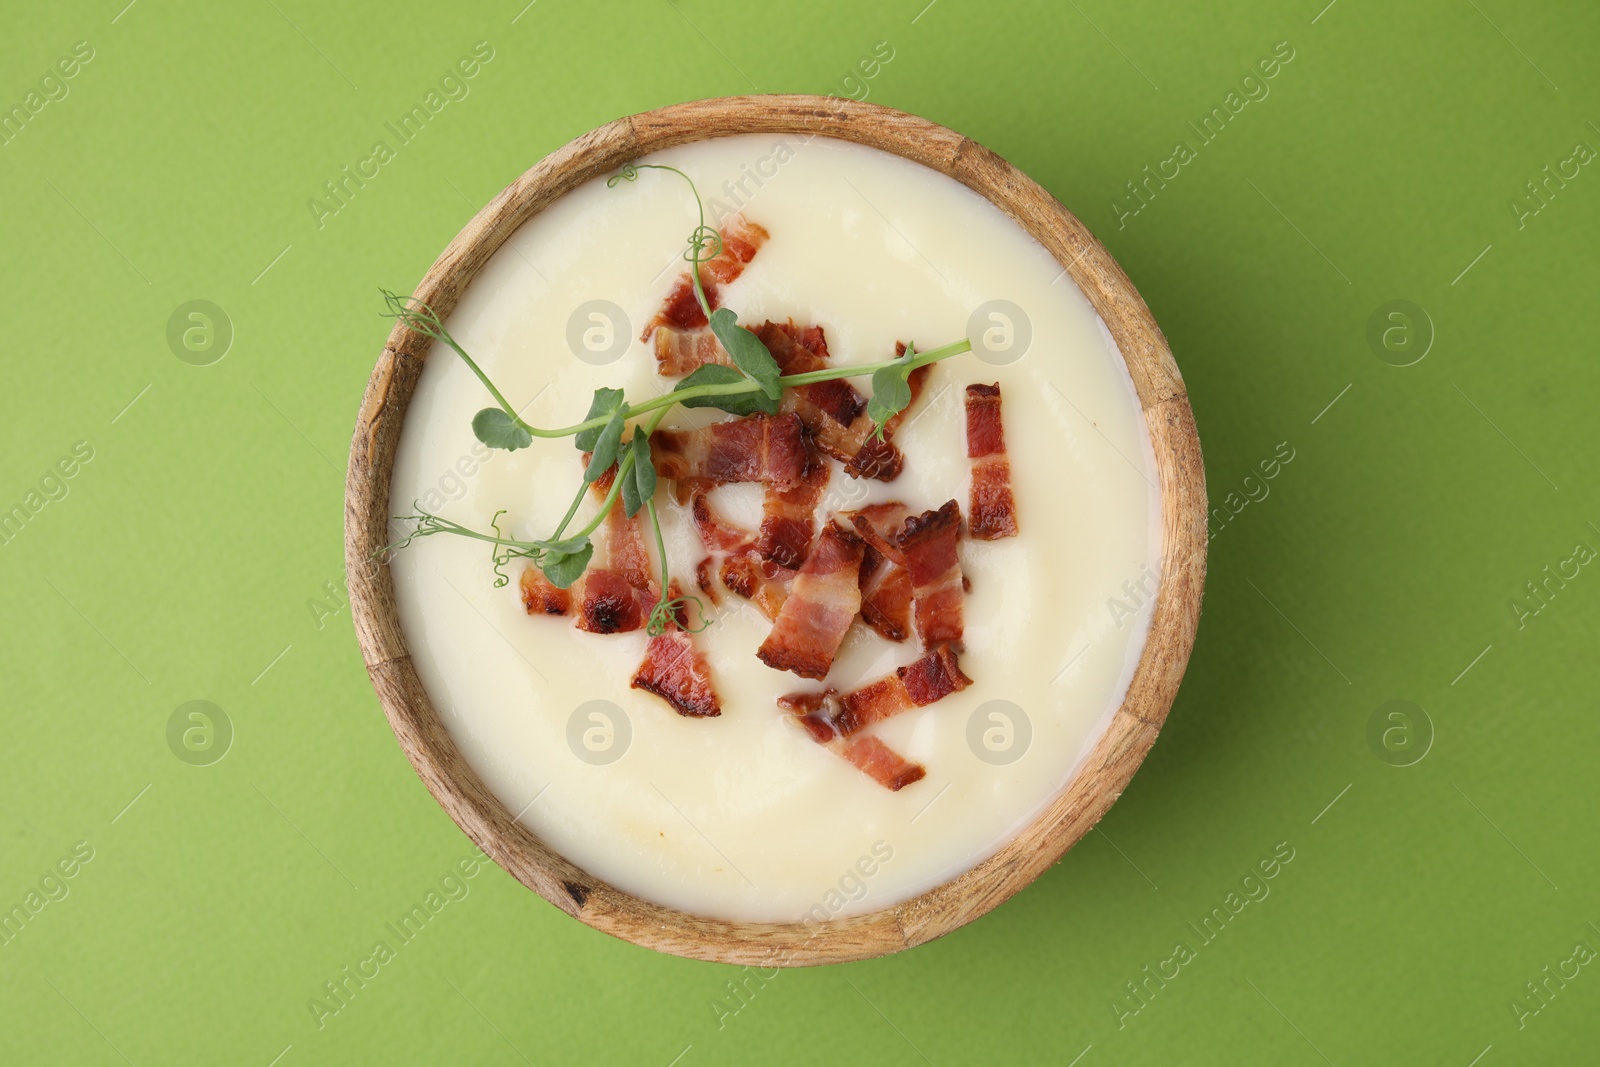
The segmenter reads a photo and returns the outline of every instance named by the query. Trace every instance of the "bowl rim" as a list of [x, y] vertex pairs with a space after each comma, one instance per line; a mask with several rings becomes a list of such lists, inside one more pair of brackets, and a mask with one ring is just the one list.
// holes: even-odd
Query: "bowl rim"
[[859, 960], [901, 951], [948, 933], [990, 911], [1034, 880], [1092, 827], [1122, 792], [1155, 740], [1173, 701], [1193, 645], [1205, 578], [1207, 500], [1198, 434], [1181, 376], [1164, 337], [1137, 290], [1104, 246], [1053, 196], [997, 154], [943, 125], [880, 105], [815, 95], [748, 95], [687, 102], [613, 120], [558, 148], [510, 184], [471, 219], [427, 271], [414, 293], [445, 318], [488, 259], [520, 225], [572, 189], [650, 153], [690, 142], [746, 133], [823, 136], [878, 148], [951, 176], [992, 202], [1049, 250], [1094, 306], [1124, 357], [1140, 403], [1158, 474], [1163, 553], [1155, 607], [1144, 649], [1123, 701], [1071, 778], [1035, 816], [985, 860], [918, 896], [869, 913], [817, 922], [747, 922], [695, 916], [627, 894], [570, 862], [513, 818], [462, 756], [425, 691], [406, 646], [388, 563], [372, 561], [387, 541], [390, 481], [404, 418], [432, 341], [396, 322], [365, 388], [353, 437], [346, 482], [345, 544], [352, 616], [365, 666], [397, 741], [428, 790], [468, 837], [508, 873], [568, 914], [607, 934], [662, 952], [710, 961], [774, 968]]

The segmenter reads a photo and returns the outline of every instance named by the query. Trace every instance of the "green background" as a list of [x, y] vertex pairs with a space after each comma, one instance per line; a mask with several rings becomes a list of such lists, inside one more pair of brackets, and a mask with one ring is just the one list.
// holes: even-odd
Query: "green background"
[[[1521, 223], [1510, 202], [1582, 142], [1600, 147], [1595, 5], [1466, 0], [1209, 5], [990, 3], [533, 3], [326, 5], [294, 0], [215, 5], [115, 1], [5, 7], [0, 104], [19, 103], [77, 40], [95, 56], [0, 154], [0, 288], [6, 295], [0, 508], [19, 502], [78, 440], [95, 455], [0, 553], [6, 770], [0, 777], [0, 907], [19, 903], [80, 840], [94, 855], [0, 952], [0, 1061], [15, 1063], [920, 1063], [1593, 1063], [1600, 1018], [1600, 968], [1588, 967], [1534, 1001], [1523, 985], [1600, 941], [1594, 779], [1600, 582], [1573, 549], [1600, 545], [1594, 417], [1600, 175], [1585, 167]], [[409, 288], [478, 206], [551, 149], [613, 117], [681, 100], [752, 91], [852, 92], [844, 78], [882, 40], [895, 49], [868, 96], [976, 137], [1042, 182], [1103, 238], [1142, 291], [1179, 357], [1198, 419], [1214, 505], [1260, 497], [1214, 528], [1207, 596], [1194, 659], [1160, 742], [1104, 825], [1016, 899], [937, 943], [875, 962], [780, 974], [719, 1025], [711, 1005], [738, 970], [652, 954], [582, 927], [490, 866], [321, 1030], [307, 1005], [471, 849], [401, 758], [363, 672], [342, 598], [342, 469], [358, 400], [386, 332], [375, 287]], [[495, 58], [322, 229], [305, 205], [480, 40]], [[1283, 40], [1296, 58], [1120, 230], [1113, 203]], [[1123, 985], [1160, 961], [1282, 841], [1295, 859], [1134, 1016]], [[226, 358], [203, 368], [176, 359], [165, 332], [174, 309], [195, 298], [220, 304], [236, 332]], [[205, 767], [179, 761], [165, 734], [173, 709], [198, 698], [220, 705], [235, 730], [226, 758]], [[1421, 305], [1409, 328], [1427, 357], [1401, 368], [1368, 342], [1369, 319], [1394, 299]], [[1534, 601], [1524, 585], [1572, 558], [1579, 574]], [[1269, 481], [1246, 478], [1285, 441], [1295, 457]]]

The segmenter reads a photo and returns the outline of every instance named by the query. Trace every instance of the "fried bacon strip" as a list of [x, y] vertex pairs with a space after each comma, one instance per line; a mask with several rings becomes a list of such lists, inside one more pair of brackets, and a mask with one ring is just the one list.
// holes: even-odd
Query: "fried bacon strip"
[[[629, 584], [642, 591], [650, 594], [652, 602], [658, 597], [658, 585], [648, 551], [641, 512], [627, 517], [620, 496], [604, 519], [605, 539], [608, 567], [621, 573]], [[618, 468], [614, 464], [591, 484], [592, 493], [602, 502], [610, 491]], [[585, 452], [583, 461], [587, 464], [589, 454]]]
[[741, 215], [735, 215], [725, 223], [720, 232], [722, 236], [722, 248], [718, 255], [702, 265], [702, 285], [726, 285], [736, 280], [770, 236], [767, 230], [758, 224], [748, 221]]
[[796, 489], [806, 472], [808, 461], [801, 420], [794, 414], [773, 416], [758, 414], [684, 431], [660, 430], [651, 435], [652, 458], [659, 476], [672, 480], [702, 480], [715, 483], [758, 481], [778, 490]]
[[[823, 453], [846, 464], [853, 459], [861, 444], [858, 435], [852, 433], [851, 426], [865, 410], [866, 400], [847, 379], [835, 380], [787, 389], [782, 397], [780, 411], [797, 413]], [[774, 357], [783, 375], [800, 374], [827, 368], [830, 360], [824, 330], [820, 327], [797, 327], [793, 322], [777, 323], [770, 320], [754, 331]]]
[[830, 521], [818, 537], [816, 545], [797, 574], [770, 633], [756, 653], [761, 660], [776, 670], [789, 670], [805, 678], [820, 679], [827, 675], [839, 646], [860, 608], [859, 570], [865, 546], [859, 537]]
[[904, 642], [910, 634], [914, 593], [910, 578], [904, 568], [869, 545], [864, 555], [859, 581], [862, 619], [876, 632], [890, 641]]
[[558, 588], [551, 583], [537, 567], [530, 565], [523, 571], [520, 581], [521, 596], [527, 613], [531, 615], [546, 615], [565, 616], [571, 609], [572, 590]]
[[[685, 329], [664, 325], [655, 331], [653, 350], [658, 364], [658, 373], [665, 377], [682, 377], [708, 363], [714, 363], [732, 366], [732, 361], [713, 332], [706, 325], [693, 329]], [[700, 312], [697, 302], [694, 311]], [[706, 321], [701, 313], [701, 322]]]
[[690, 501], [697, 532], [710, 555], [697, 566], [697, 576], [700, 587], [716, 602], [715, 586], [710, 579], [711, 568], [721, 556], [718, 576], [723, 586], [733, 593], [751, 601], [768, 619], [776, 619], [788, 594], [795, 572], [763, 559], [756, 551], [751, 533], [734, 526], [717, 514], [703, 492], [696, 492]]
[[[707, 318], [696, 297], [691, 276], [685, 271], [675, 282], [661, 309], [648, 323], [640, 339], [648, 343], [655, 334], [654, 348], [660, 375], [679, 378], [707, 362], [730, 363], [708, 326]], [[714, 311], [720, 304], [719, 286], [731, 283], [739, 276], [769, 236], [765, 229], [736, 215], [721, 229], [722, 247], [718, 255], [700, 266], [700, 279], [709, 305]]]
[[755, 545], [756, 550], [763, 559], [788, 569], [797, 569], [802, 565], [810, 549], [815, 527], [815, 511], [821, 500], [831, 475], [831, 467], [826, 460], [810, 453], [806, 470], [799, 484], [792, 489], [784, 490], [767, 487], [763, 502], [763, 515]]
[[644, 627], [656, 598], [634, 586], [620, 570], [590, 567], [571, 588], [577, 599], [577, 627], [587, 632], [602, 634], [630, 632]]
[[882, 636], [891, 641], [903, 641], [911, 634], [913, 587], [900, 550], [893, 542], [895, 534], [907, 516], [909, 510], [898, 500], [866, 506], [839, 516], [851, 524], [868, 546], [860, 572], [861, 614], [864, 621]]
[[752, 550], [725, 557], [719, 571], [719, 579], [728, 590], [752, 602], [768, 619], [776, 620], [789, 596], [795, 572], [760, 559]]
[[951, 499], [941, 507], [907, 519], [894, 541], [913, 588], [916, 625], [923, 648], [960, 643], [963, 632], [962, 605], [965, 591], [957, 549], [961, 524], [959, 505]]
[[720, 715], [720, 702], [713, 688], [708, 665], [693, 643], [692, 636], [680, 629], [672, 628], [660, 636], [650, 638], [644, 659], [631, 681], [631, 687], [654, 693], [664, 699], [682, 715], [689, 717], [714, 717]]
[[972, 682], [961, 670], [955, 650], [943, 645], [935, 648], [913, 663], [897, 668], [893, 673], [841, 696], [835, 701], [824, 702], [805, 714], [801, 722], [821, 744], [833, 738], [848, 738], [866, 728], [903, 711], [932, 704], [951, 693], [965, 689]]
[[837, 707], [837, 691], [830, 688], [821, 692], [792, 694], [778, 698], [779, 706], [793, 713], [814, 739], [865, 773], [875, 781], [894, 792], [923, 778], [926, 772], [924, 767], [901, 756], [879, 739], [871, 736], [839, 738], [827, 724], [829, 716], [824, 707]]
[[1000, 388], [996, 385], [969, 384], [966, 388], [966, 423], [967, 451], [971, 466], [971, 486], [968, 528], [972, 537], [982, 540], [992, 540], [1014, 536], [1018, 533], [1014, 498], [1010, 482], [1010, 469], [1003, 436]]

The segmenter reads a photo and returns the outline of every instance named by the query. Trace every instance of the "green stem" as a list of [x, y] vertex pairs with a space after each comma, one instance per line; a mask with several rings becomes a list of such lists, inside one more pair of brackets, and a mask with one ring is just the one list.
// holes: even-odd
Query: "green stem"
[[668, 165], [650, 164], [635, 164], [633, 169], [659, 169], [677, 174], [687, 182], [695, 199], [698, 213], [698, 225], [692, 237], [690, 249], [693, 254], [685, 257], [693, 264], [692, 281], [697, 300], [708, 320], [712, 312], [700, 278], [701, 253], [703, 249], [702, 236], [706, 230], [704, 207], [693, 180], [686, 174], [677, 168]]
[[573, 519], [587, 491], [589, 482], [581, 482], [571, 505], [550, 540], [560, 540], [567, 526]]
[[[685, 400], [703, 396], [721, 396], [757, 392], [761, 386], [752, 380], [731, 383], [695, 386], [676, 390], [652, 399], [628, 406], [628, 414], [632, 416], [651, 411], [663, 411]], [[899, 359], [892, 359], [872, 363], [825, 369], [780, 377], [779, 382], [784, 389], [844, 378], [870, 375], [878, 370], [901, 364]], [[963, 339], [918, 355], [908, 365], [913, 369], [971, 351], [971, 340]], [[541, 437], [563, 437], [604, 426], [610, 416], [597, 417], [562, 429], [530, 431]]]
[[661, 560], [661, 590], [659, 600], [664, 601], [669, 599], [669, 584], [670, 580], [667, 557], [662, 531], [658, 516], [653, 500], [646, 501], [646, 507], [654, 530], [655, 538]]

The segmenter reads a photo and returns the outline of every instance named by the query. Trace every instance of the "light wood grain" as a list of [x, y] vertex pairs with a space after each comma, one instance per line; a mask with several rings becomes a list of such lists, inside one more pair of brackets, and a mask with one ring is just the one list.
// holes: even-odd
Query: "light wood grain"
[[1134, 287], [1104, 247], [1045, 190], [993, 152], [944, 127], [892, 109], [827, 96], [741, 96], [688, 103], [616, 120], [581, 137], [539, 162], [483, 208], [451, 242], [413, 292], [446, 317], [486, 261], [520, 225], [579, 184], [654, 151], [700, 139], [759, 132], [838, 138], [886, 150], [953, 177], [994, 202], [1051, 252], [1092, 302], [1124, 355], [1142, 406], [1157, 465], [1165, 550], [1151, 632], [1124, 702], [1076, 776], [1029, 825], [973, 869], [911, 900], [873, 913], [816, 924], [732, 922], [693, 916], [628, 895], [570, 863], [512, 818], [457, 750], [419, 679], [400, 628], [389, 568], [371, 559], [388, 540], [389, 486], [404, 417], [431, 342], [398, 324], [388, 339], [363, 396], [351, 450], [346, 489], [346, 560], [357, 636], [369, 674], [399, 743], [426, 786], [471, 839], [512, 875], [564, 911], [601, 931], [660, 951], [713, 961], [770, 966], [808, 965], [870, 958], [928, 942], [988, 912], [1036, 878], [1094, 825], [1126, 787], [1167, 716], [1191, 651], [1199, 615], [1206, 559], [1206, 495], [1198, 434], [1182, 380], [1164, 337]]

